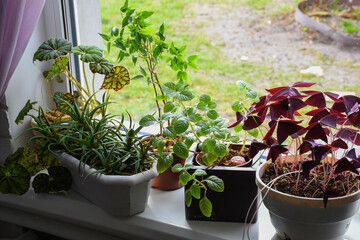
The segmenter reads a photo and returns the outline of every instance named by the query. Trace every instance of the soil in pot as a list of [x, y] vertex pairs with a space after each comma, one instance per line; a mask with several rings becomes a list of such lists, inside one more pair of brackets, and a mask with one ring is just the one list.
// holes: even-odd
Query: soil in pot
[[[239, 150], [235, 151], [229, 150], [235, 154], [224, 161], [223, 166], [217, 166], [206, 169], [207, 173], [207, 176], [214, 175], [220, 178], [224, 181], [225, 189], [223, 192], [215, 192], [211, 190], [208, 190], [207, 196], [212, 203], [213, 208], [212, 210], [212, 214], [209, 218], [204, 216], [201, 212], [199, 206], [199, 200], [194, 198], [190, 207], [185, 206], [186, 218], [188, 220], [219, 221], [226, 222], [245, 222], [249, 223], [254, 216], [252, 223], [257, 221], [256, 204], [250, 209], [248, 218], [246, 218], [247, 213], [252, 202], [255, 198], [258, 192], [258, 189], [255, 183], [255, 178], [256, 168], [247, 166], [253, 162], [246, 158], [247, 162], [246, 166], [241, 167], [233, 165], [231, 158], [238, 155]], [[197, 169], [205, 169], [207, 167], [198, 163], [197, 165], [194, 159], [194, 168], [189, 171], [190, 174]], [[185, 186], [185, 191], [191, 186], [189, 184]], [[234, 148], [239, 148], [236, 144]]]

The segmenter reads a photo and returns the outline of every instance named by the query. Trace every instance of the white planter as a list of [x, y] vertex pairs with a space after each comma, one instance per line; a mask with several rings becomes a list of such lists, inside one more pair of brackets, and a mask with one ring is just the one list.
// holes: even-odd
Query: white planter
[[[323, 205], [323, 199], [315, 199], [311, 198], [299, 197], [283, 193], [273, 189], [266, 187], [262, 192], [265, 206], [269, 209], [271, 221], [277, 232], [283, 239], [300, 240], [308, 239], [325, 240], [335, 239], [345, 234], [348, 229], [352, 218], [359, 211], [359, 205], [360, 191], [350, 195], [329, 199], [325, 209]], [[256, 182], [259, 188], [263, 189], [265, 185], [260, 178], [265, 171], [269, 163], [267, 161], [257, 169], [256, 176]]]
[[[95, 170], [86, 165], [84, 169], [79, 170], [79, 160], [66, 153], [58, 153], [54, 156], [61, 161], [63, 166], [67, 167], [72, 174], [73, 182], [72, 189], [79, 193], [92, 202], [110, 214], [118, 216], [130, 216], [144, 211], [150, 191], [150, 180], [158, 175], [156, 171], [156, 166], [154, 165], [150, 170], [129, 176], [93, 174], [84, 179], [87, 174]], [[80, 172], [83, 173], [80, 177]]]

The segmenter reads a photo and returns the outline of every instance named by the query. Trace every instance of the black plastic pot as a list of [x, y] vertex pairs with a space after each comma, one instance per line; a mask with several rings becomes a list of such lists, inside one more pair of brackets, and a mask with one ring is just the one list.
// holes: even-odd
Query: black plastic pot
[[[334, 40], [338, 42], [340, 42], [346, 45], [355, 46], [360, 46], [360, 38], [355, 36], [351, 36], [351, 35], [335, 31], [330, 27], [325, 24], [315, 20], [305, 14], [304, 11], [307, 7], [311, 7], [314, 2], [318, 2], [318, 0], [307, 0], [299, 3], [296, 8], [295, 13], [295, 20], [304, 26], [314, 30], [316, 30], [320, 32], [324, 35], [329, 37]], [[353, 0], [353, 5], [356, 6], [360, 5], [360, 0]], [[340, 5], [341, 4], [348, 4], [348, 0], [339, 0]]]
[[[256, 167], [238, 167], [218, 166], [206, 170], [208, 176], [215, 175], [224, 181], [225, 188], [224, 192], [219, 193], [208, 189], [207, 197], [211, 200], [213, 207], [211, 217], [205, 217], [201, 212], [199, 206], [199, 200], [193, 198], [192, 203], [190, 207], [185, 206], [186, 219], [189, 220], [217, 221], [226, 222], [245, 222], [249, 223], [253, 217], [252, 223], [257, 222], [257, 216], [256, 212], [257, 202], [251, 207], [248, 218], [246, 220], [246, 216], [249, 208], [258, 193], [258, 189], [255, 183], [256, 171]], [[195, 155], [193, 160], [194, 168], [189, 171], [191, 173], [197, 169], [202, 169], [203, 171], [206, 167], [198, 164], [195, 160]], [[191, 185], [191, 184], [185, 185], [185, 192]]]

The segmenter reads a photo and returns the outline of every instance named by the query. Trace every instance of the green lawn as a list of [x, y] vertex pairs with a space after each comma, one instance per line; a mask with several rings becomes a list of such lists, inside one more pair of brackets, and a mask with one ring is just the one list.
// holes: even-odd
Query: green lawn
[[[200, 55], [197, 63], [199, 70], [190, 70], [188, 82], [193, 90], [197, 93], [208, 93], [218, 104], [218, 108], [224, 116], [233, 114], [230, 106], [233, 101], [238, 100], [239, 91], [237, 89], [235, 83], [238, 80], [243, 80], [251, 84], [255, 89], [264, 93], [264, 89], [275, 85], [288, 84], [289, 80], [296, 81], [306, 80], [309, 81], [320, 81], [316, 77], [310, 76], [304, 76], [297, 73], [291, 73], [279, 71], [274, 72], [270, 67], [260, 63], [256, 63], [246, 62], [242, 63], [230, 61], [221, 50], [222, 42], [213, 42], [204, 32], [198, 31], [190, 31], [187, 23], [192, 21], [196, 9], [188, 8], [189, 4], [194, 4], [194, 0], [184, 0], [180, 1], [170, 0], [143, 0], [141, 1], [130, 1], [130, 5], [141, 11], [152, 11], [156, 12], [150, 18], [154, 24], [154, 28], [158, 28], [163, 21], [166, 25], [167, 39], [173, 41], [178, 45], [187, 45], [185, 55]], [[113, 100], [121, 104], [113, 104], [110, 108], [111, 112], [117, 114], [121, 113], [126, 109], [138, 119], [145, 114], [155, 112], [155, 107], [152, 89], [144, 80], [134, 80], [131, 84], [119, 92], [112, 94]], [[112, 27], [121, 24], [122, 18], [119, 10], [124, 2], [117, 0], [100, 0], [102, 16], [103, 32], [108, 34]], [[199, 0], [195, 2], [212, 5], [220, 3], [223, 4], [230, 4], [236, 7], [240, 7], [245, 4], [249, 5], [255, 9], [261, 9], [267, 4], [272, 4], [272, 0], [226, 0], [222, 1], [210, 0]], [[177, 79], [172, 70], [164, 63], [159, 70], [160, 81], [165, 82]], [[138, 75], [138, 69], [133, 67], [131, 63], [126, 61], [122, 63], [128, 68], [132, 76]], [[116, 53], [105, 53], [106, 57], [110, 58], [114, 62], [116, 62]], [[286, 10], [290, 9], [294, 6], [287, 6]]]

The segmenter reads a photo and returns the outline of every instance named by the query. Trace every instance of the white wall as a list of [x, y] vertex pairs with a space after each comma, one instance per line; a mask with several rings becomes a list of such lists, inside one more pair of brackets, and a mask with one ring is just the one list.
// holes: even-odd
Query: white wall
[[[31, 134], [22, 135], [23, 132], [30, 127], [30, 118], [25, 119], [24, 124], [16, 125], [14, 122], [19, 112], [23, 107], [28, 99], [32, 101], [38, 101], [42, 106], [44, 101], [48, 103], [47, 105], [52, 104], [51, 97], [53, 88], [59, 89], [58, 87], [54, 87], [50, 84], [43, 84], [43, 71], [48, 70], [51, 64], [37, 61], [34, 64], [32, 61], [33, 55], [42, 42], [52, 37], [61, 37], [63, 33], [59, 21], [59, 15], [57, 11], [56, 5], [59, 1], [46, 1], [44, 9], [22, 58], [10, 81], [8, 88], [5, 95], [8, 108], [8, 117], [10, 126], [11, 142], [11, 147], [5, 146], [0, 146], [0, 163], [10, 152], [14, 152], [17, 148], [25, 145]], [[101, 32], [101, 24], [99, 0], [78, 0], [76, 3], [76, 9], [78, 12], [78, 18], [77, 22], [80, 28], [78, 31], [80, 44], [95, 45], [102, 47], [102, 41], [98, 33]], [[0, 133], [8, 128], [5, 124], [0, 127]], [[43, 93], [44, 99], [42, 98], [41, 89], [43, 87]], [[60, 89], [64, 89], [63, 85]]]

